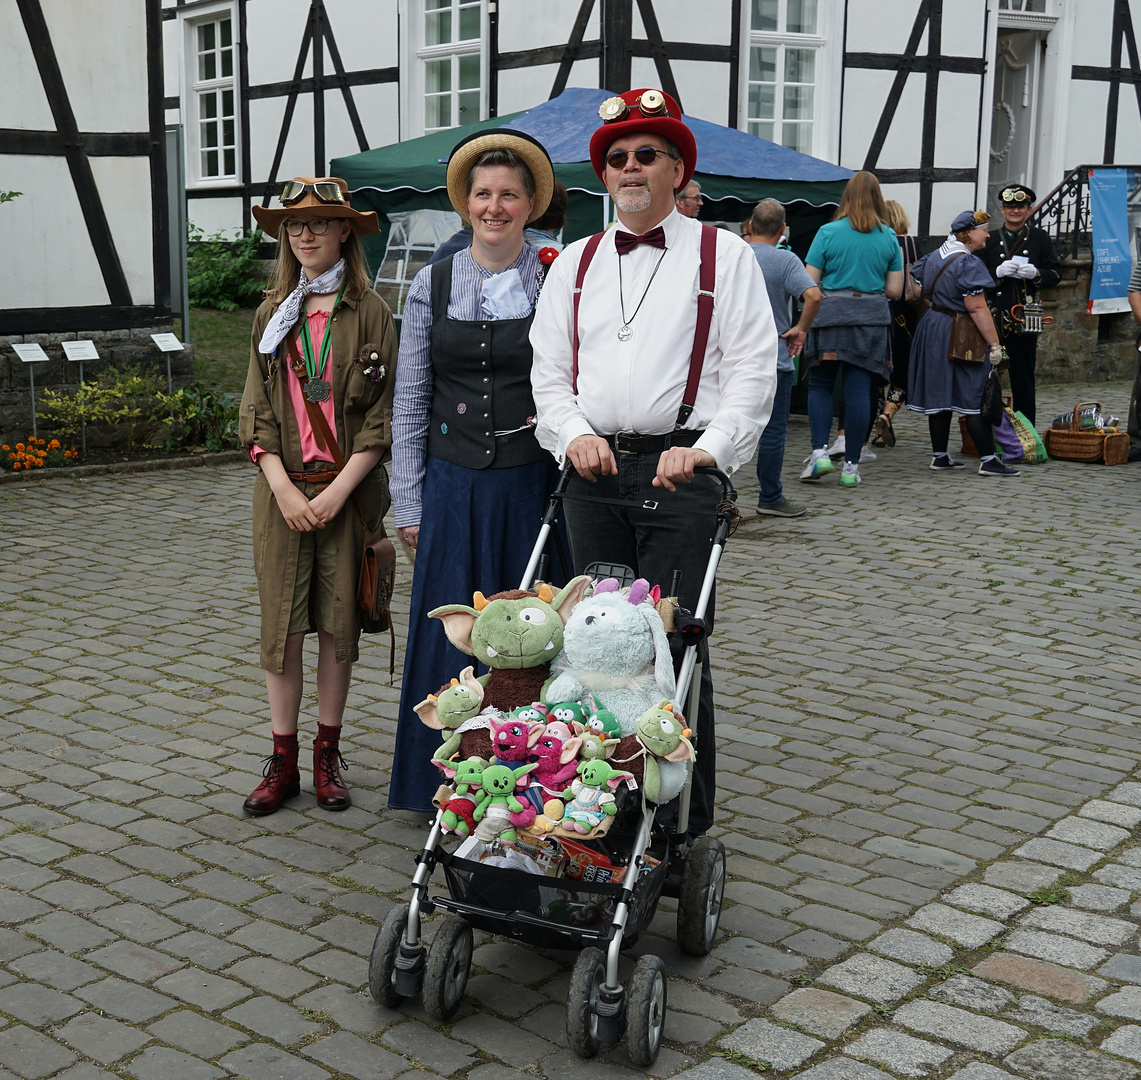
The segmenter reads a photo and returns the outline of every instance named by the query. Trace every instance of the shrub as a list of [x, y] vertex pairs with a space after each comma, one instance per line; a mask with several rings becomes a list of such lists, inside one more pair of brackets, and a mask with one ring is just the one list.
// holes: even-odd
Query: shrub
[[232, 395], [217, 393], [196, 384], [190, 388], [180, 388], [170, 395], [159, 394], [163, 414], [169, 419], [170, 427], [166, 442], [167, 450], [192, 445], [205, 446], [208, 450], [217, 451], [237, 446], [238, 406]]
[[73, 435], [84, 425], [110, 424], [125, 427], [127, 447], [131, 452], [156, 430], [164, 415], [161, 396], [163, 382], [157, 374], [134, 366], [123, 369], [109, 367], [98, 373], [92, 381], [83, 383], [73, 392], [50, 390], [41, 394], [37, 416], [54, 430], [66, 435]]
[[189, 298], [191, 305], [233, 311], [243, 306], [254, 306], [261, 301], [266, 286], [258, 258], [260, 232], [252, 230], [236, 241], [228, 240], [220, 231], [207, 238], [200, 229], [191, 224], [188, 228], [189, 251], [188, 258]]

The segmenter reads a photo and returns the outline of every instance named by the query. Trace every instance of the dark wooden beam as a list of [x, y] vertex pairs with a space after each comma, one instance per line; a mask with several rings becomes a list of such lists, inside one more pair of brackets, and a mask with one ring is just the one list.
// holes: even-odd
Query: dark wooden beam
[[[595, 5], [595, 0], [582, 0], [580, 7], [565, 47], [559, 59], [559, 68], [550, 93], [550, 98], [556, 98], [566, 87], [572, 66], [577, 57], [576, 52], [582, 45], [586, 27]], [[597, 55], [601, 56], [601, 42], [593, 43], [600, 49]]]
[[0, 128], [0, 142], [5, 154], [21, 154], [41, 156], [64, 156], [72, 146], [87, 156], [144, 156], [150, 153], [152, 135], [148, 132], [78, 132], [72, 141], [60, 131]]
[[631, 88], [631, 56], [633, 0], [601, 0], [601, 30], [602, 52], [600, 60], [600, 87], [620, 94]]
[[[246, 93], [250, 100], [254, 100], [287, 96], [293, 93], [312, 93], [316, 84], [314, 79], [310, 77], [303, 78], [299, 76], [295, 79], [249, 86]], [[393, 67], [346, 72], [343, 77], [343, 85], [351, 87], [395, 82], [399, 81], [399, 67]]]
[[647, 37], [647, 42], [655, 65], [655, 69], [661, 88], [678, 102], [679, 108], [684, 109], [670, 63], [670, 56], [676, 54], [669, 51], [663, 41], [652, 0], [637, 0], [639, 11]]

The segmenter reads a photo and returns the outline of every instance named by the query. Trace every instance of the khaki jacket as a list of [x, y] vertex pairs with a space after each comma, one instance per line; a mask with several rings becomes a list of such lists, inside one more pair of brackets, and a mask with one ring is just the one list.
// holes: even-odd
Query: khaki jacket
[[[331, 313], [331, 375], [338, 445], [346, 461], [354, 452], [382, 448], [382, 462], [390, 457], [393, 388], [397, 355], [397, 337], [390, 309], [372, 290], [357, 302], [344, 297]], [[267, 670], [281, 673], [300, 548], [300, 534], [290, 529], [277, 507], [272, 490], [259, 469], [252, 498], [254, 562], [261, 605], [261, 665]], [[244, 448], [256, 446], [280, 456], [287, 471], [303, 471], [299, 430], [288, 392], [289, 357], [285, 340], [278, 349], [278, 361], [256, 349], [275, 307], [267, 300], [256, 311], [252, 330], [250, 364], [240, 410], [239, 435]], [[363, 531], [355, 503], [350, 499], [328, 528], [337, 534], [337, 554], [333, 636], [337, 663], [357, 660], [360, 628], [355, 599], [363, 546]], [[389, 504], [387, 472], [381, 463], [355, 489], [371, 530], [378, 527]], [[386, 374], [378, 384], [364, 374], [364, 365], [355, 362], [365, 344], [376, 346]]]

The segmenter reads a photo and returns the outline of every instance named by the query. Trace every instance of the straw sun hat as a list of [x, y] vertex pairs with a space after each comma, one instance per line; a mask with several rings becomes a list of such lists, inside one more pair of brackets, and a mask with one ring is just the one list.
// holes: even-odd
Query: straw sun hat
[[[251, 208], [254, 217], [265, 232], [276, 238], [282, 222], [289, 218], [302, 219], [324, 218], [329, 219], [345, 218], [349, 220], [358, 236], [373, 236], [380, 232], [376, 212], [359, 212], [351, 208], [351, 200], [346, 180], [336, 177], [320, 177], [298, 176], [284, 185], [282, 195], [290, 191], [291, 186], [301, 192], [299, 197], [276, 208], [256, 205]], [[319, 196], [328, 192], [329, 187], [334, 186], [340, 190], [342, 201], [326, 201]]]
[[515, 152], [528, 167], [534, 182], [535, 192], [533, 209], [527, 223], [537, 220], [546, 212], [552, 196], [554, 180], [552, 164], [544, 147], [536, 140], [525, 133], [504, 128], [493, 128], [476, 132], [458, 143], [451, 153], [447, 168], [447, 189], [451, 203], [465, 224], [469, 225], [467, 179], [476, 160], [486, 151], [505, 149]]

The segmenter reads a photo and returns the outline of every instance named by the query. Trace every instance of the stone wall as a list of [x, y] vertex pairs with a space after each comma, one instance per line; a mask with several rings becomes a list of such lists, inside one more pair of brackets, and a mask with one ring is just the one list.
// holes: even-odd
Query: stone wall
[[[12, 444], [32, 433], [32, 405], [29, 391], [30, 379], [34, 377], [37, 407], [43, 390], [77, 386], [80, 363], [67, 360], [60, 343], [69, 340], [92, 340], [101, 357], [97, 360], [84, 360], [82, 366], [85, 380], [89, 380], [100, 371], [111, 366], [121, 369], [134, 366], [159, 373], [166, 380], [166, 355], [170, 355], [172, 379], [175, 387], [192, 385], [195, 375], [193, 345], [186, 344], [184, 351], [162, 354], [149, 336], [153, 333], [170, 333], [172, 328], [168, 325], [106, 331], [0, 336], [0, 442]], [[9, 346], [14, 343], [39, 343], [50, 359], [48, 363], [25, 364]]]
[[1063, 276], [1058, 286], [1042, 293], [1044, 313], [1054, 317], [1054, 323], [1043, 332], [1039, 340], [1037, 370], [1038, 380], [1048, 382], [1095, 382], [1132, 378], [1137, 360], [1136, 345], [1138, 326], [1130, 312], [1104, 315], [1090, 315], [1086, 313], [1092, 266], [1090, 259], [1067, 259], [1062, 262]]

